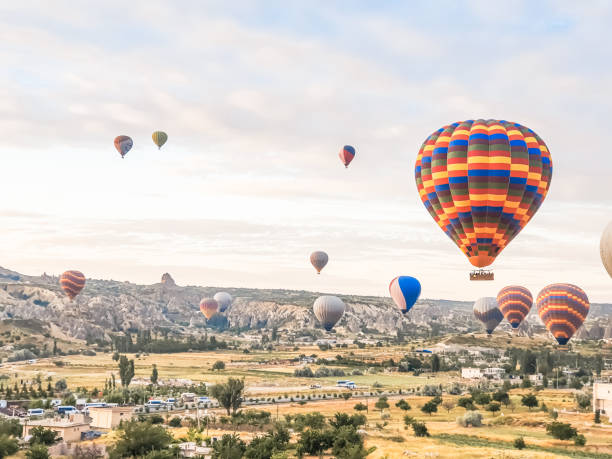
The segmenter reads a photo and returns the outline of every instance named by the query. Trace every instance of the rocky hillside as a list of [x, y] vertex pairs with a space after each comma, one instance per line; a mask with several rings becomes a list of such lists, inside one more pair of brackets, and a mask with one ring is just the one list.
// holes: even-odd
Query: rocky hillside
[[[276, 329], [297, 335], [310, 333], [321, 334], [319, 325], [312, 312], [311, 305], [320, 293], [301, 291], [233, 288], [223, 289], [233, 295], [234, 303], [223, 313], [208, 325], [199, 310], [199, 302], [204, 297], [211, 297], [221, 289], [209, 287], [179, 286], [168, 272], [162, 275], [160, 283], [152, 285], [138, 285], [127, 282], [89, 279], [83, 291], [72, 302], [65, 296], [59, 285], [57, 276], [26, 276], [0, 267], [0, 319], [36, 319], [42, 323], [51, 325], [69, 337], [91, 341], [100, 340], [107, 341], [111, 333], [118, 332], [165, 328], [187, 333], [202, 333], [206, 326], [213, 326], [218, 330]], [[448, 333], [462, 333], [481, 330], [480, 324], [473, 319], [470, 302], [421, 299], [405, 317], [395, 307], [389, 298], [354, 296], [341, 296], [347, 306], [347, 312], [336, 327], [336, 333], [341, 336], [355, 336], [359, 334], [395, 336], [399, 333], [409, 336]], [[530, 334], [532, 325], [527, 325], [522, 332]], [[529, 321], [537, 328], [537, 319]]]

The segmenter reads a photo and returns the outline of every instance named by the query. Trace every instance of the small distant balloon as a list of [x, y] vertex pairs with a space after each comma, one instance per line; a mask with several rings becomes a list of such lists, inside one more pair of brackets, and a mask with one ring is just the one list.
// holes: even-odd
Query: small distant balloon
[[497, 299], [493, 297], [484, 297], [478, 299], [475, 303], [473, 308], [474, 316], [485, 325], [486, 332], [490, 335], [503, 319], [503, 316], [498, 307]]
[[343, 315], [346, 307], [342, 300], [335, 296], [325, 295], [327, 296], [321, 296], [316, 299], [313, 306], [313, 311], [316, 317], [322, 324], [326, 331], [330, 331]]
[[605, 229], [602, 235], [600, 243], [600, 253], [603, 265], [610, 276], [612, 277], [612, 222], [610, 222]]
[[536, 301], [539, 316], [543, 323], [560, 345], [565, 345], [583, 323], [587, 316], [590, 308], [589, 300], [585, 292], [581, 288], [571, 284], [552, 284], [547, 286], [539, 292]]
[[154, 131], [152, 135], [153, 142], [158, 146], [158, 149], [162, 149], [160, 148], [166, 143], [168, 139], [168, 135], [165, 132], [161, 131]]
[[319, 275], [321, 271], [325, 266], [328, 262], [329, 257], [326, 252], [320, 251], [314, 251], [310, 256], [310, 261], [316, 270]]
[[68, 297], [72, 300], [79, 294], [84, 287], [86, 281], [85, 277], [82, 272], [75, 270], [69, 270], [62, 274], [59, 281], [62, 289]]
[[114, 139], [114, 143], [115, 147], [121, 156], [122, 158], [130, 151], [133, 146], [133, 140], [128, 136], [124, 135], [120, 135]]
[[203, 298], [200, 303], [200, 310], [205, 317], [209, 320], [214, 314], [216, 314], [219, 308], [217, 301], [212, 298]]
[[524, 287], [518, 286], [506, 286], [497, 294], [497, 301], [501, 312], [513, 329], [517, 329], [521, 323], [529, 313], [533, 303], [533, 298], [531, 292]]
[[392, 298], [401, 311], [405, 314], [411, 309], [418, 299], [421, 293], [421, 286], [419, 282], [416, 278], [409, 276], [398, 276], [391, 281], [389, 285], [389, 291]]
[[341, 151], [340, 150], [339, 155], [341, 162], [345, 165], [346, 169], [353, 159], [354, 159], [356, 152], [354, 147], [349, 145], [345, 145]]
[[217, 301], [219, 308], [219, 312], [224, 312], [231, 305], [233, 300], [231, 295], [229, 293], [225, 292], [219, 292], [214, 295], [214, 300]]

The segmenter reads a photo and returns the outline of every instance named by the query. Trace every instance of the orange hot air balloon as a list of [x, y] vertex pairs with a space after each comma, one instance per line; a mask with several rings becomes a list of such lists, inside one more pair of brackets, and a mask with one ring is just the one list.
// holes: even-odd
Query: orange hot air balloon
[[217, 301], [212, 298], [203, 298], [200, 303], [200, 310], [207, 320], [217, 313], [219, 306]]
[[580, 287], [570, 284], [564, 284], [561, 283], [548, 285], [539, 292], [536, 301], [536, 306], [541, 320], [560, 345], [566, 345], [567, 343], [583, 323], [587, 316], [590, 308], [590, 304], [587, 295]]
[[86, 280], [84, 275], [80, 271], [74, 270], [70, 270], [63, 273], [60, 278], [60, 284], [66, 295], [72, 300], [79, 294], [84, 287]]
[[498, 304], [500, 310], [513, 329], [517, 329], [521, 323], [530, 312], [533, 302], [533, 296], [527, 288], [520, 286], [508, 286], [499, 291], [497, 298]]

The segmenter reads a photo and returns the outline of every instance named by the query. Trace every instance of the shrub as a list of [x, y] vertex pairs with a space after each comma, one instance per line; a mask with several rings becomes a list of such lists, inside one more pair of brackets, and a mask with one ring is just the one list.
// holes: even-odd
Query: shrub
[[152, 425], [153, 424], [162, 424], [163, 422], [164, 421], [162, 416], [158, 414], [153, 414], [149, 419]]
[[480, 427], [482, 424], [482, 414], [477, 411], [468, 411], [462, 416], [458, 417], [456, 421], [460, 425], [464, 427]]
[[367, 410], [367, 406], [364, 404], [360, 402], [354, 405], [354, 410], [359, 411], [365, 411]]
[[594, 416], [594, 423], [599, 424], [601, 423], [600, 410], [596, 410]]
[[49, 459], [50, 457], [48, 452], [48, 448], [43, 444], [33, 444], [30, 448], [26, 453], [26, 459]]
[[482, 393], [478, 393], [473, 396], [474, 403], [478, 404], [479, 405], [486, 405], [490, 403], [491, 401], [491, 397], [488, 393], [480, 392]]
[[577, 435], [577, 429], [572, 427], [570, 424], [555, 421], [546, 426], [546, 432], [555, 438], [562, 440], [567, 440], [572, 438]]
[[584, 435], [580, 434], [579, 434], [574, 437], [574, 444], [577, 446], [584, 446], [586, 443], [586, 439]]
[[513, 443], [515, 448], [521, 450], [525, 448], [526, 446], [525, 442], [523, 438], [524, 437], [519, 437], [515, 439]]
[[430, 435], [427, 428], [425, 423], [416, 421], [412, 423], [412, 428], [416, 437], [426, 437], [430, 436]]
[[439, 386], [435, 385], [424, 385], [421, 392], [423, 396], [424, 395], [434, 397], [432, 396], [437, 396], [441, 395], [441, 390]]
[[168, 424], [172, 427], [180, 427], [182, 422], [180, 417], [176, 416], [171, 419], [170, 420]]
[[404, 421], [405, 426], [410, 426], [416, 421], [415, 418], [409, 415], [405, 415], [403, 419]]
[[294, 370], [294, 376], [297, 377], [310, 377], [308, 378], [314, 377], [314, 373], [310, 367], [306, 367], [302, 368], [299, 368]]
[[4, 457], [12, 455], [16, 453], [19, 449], [19, 444], [17, 439], [5, 434], [0, 434], [0, 457]]
[[406, 400], [402, 399], [401, 399], [394, 405], [404, 411], [410, 410], [411, 408], [409, 404]]

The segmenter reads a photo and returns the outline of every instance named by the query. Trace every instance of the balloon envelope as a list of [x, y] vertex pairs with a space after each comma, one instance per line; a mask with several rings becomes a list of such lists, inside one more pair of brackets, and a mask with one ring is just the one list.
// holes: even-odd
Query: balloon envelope
[[218, 305], [217, 301], [211, 298], [203, 298], [200, 303], [200, 310], [206, 319], [210, 319], [218, 310]]
[[340, 319], [344, 313], [345, 309], [345, 305], [342, 300], [335, 296], [320, 296], [315, 301], [313, 307], [313, 311], [318, 320], [319, 320], [327, 331], [330, 331], [333, 327]]
[[484, 297], [477, 300], [474, 305], [473, 311], [476, 318], [484, 324], [487, 333], [491, 334], [498, 324], [503, 320], [503, 316], [498, 307], [497, 299], [492, 297]]
[[339, 156], [342, 163], [347, 167], [351, 162], [354, 158], [356, 153], [355, 148], [349, 145], [345, 145], [341, 151], [339, 152]]
[[232, 297], [229, 293], [225, 292], [219, 292], [214, 295], [214, 300], [218, 303], [219, 309], [220, 312], [224, 312], [231, 304], [233, 299], [232, 298]]
[[560, 345], [565, 345], [583, 323], [588, 314], [590, 306], [588, 298], [586, 294], [581, 288], [571, 284], [551, 284], [540, 291], [537, 297], [536, 304], [540, 318], [544, 324]]
[[114, 143], [115, 147], [122, 157], [129, 152], [133, 145], [132, 139], [129, 136], [121, 135], [114, 138]]
[[518, 286], [506, 286], [498, 293], [497, 298], [498, 306], [502, 314], [514, 329], [518, 328], [520, 324], [528, 314], [533, 304], [533, 298], [531, 292], [524, 287]]
[[419, 298], [421, 291], [421, 286], [419, 282], [416, 278], [409, 276], [399, 276], [390, 281], [389, 288], [390, 295], [403, 314], [408, 312]]
[[328, 262], [328, 256], [326, 252], [320, 251], [314, 251], [310, 256], [310, 262], [320, 275], [321, 270], [325, 267]]
[[158, 149], [162, 149], [161, 148], [167, 141], [168, 137], [166, 133], [162, 131], [155, 131], [152, 135], [153, 142], [158, 146]]
[[600, 253], [603, 265], [610, 276], [612, 277], [612, 221], [607, 226], [602, 235], [600, 243]]
[[69, 270], [62, 274], [59, 281], [62, 289], [68, 297], [72, 300], [77, 296], [84, 287], [86, 280], [84, 275], [80, 271], [74, 270]]
[[418, 191], [424, 205], [438, 225], [453, 241], [468, 258], [471, 264], [480, 268], [490, 265], [509, 243], [531, 219], [542, 203], [549, 189], [552, 173], [552, 163], [550, 154], [545, 144], [535, 132], [517, 123], [493, 120], [469, 120], [442, 127], [428, 137], [420, 148], [415, 165], [415, 178]]

